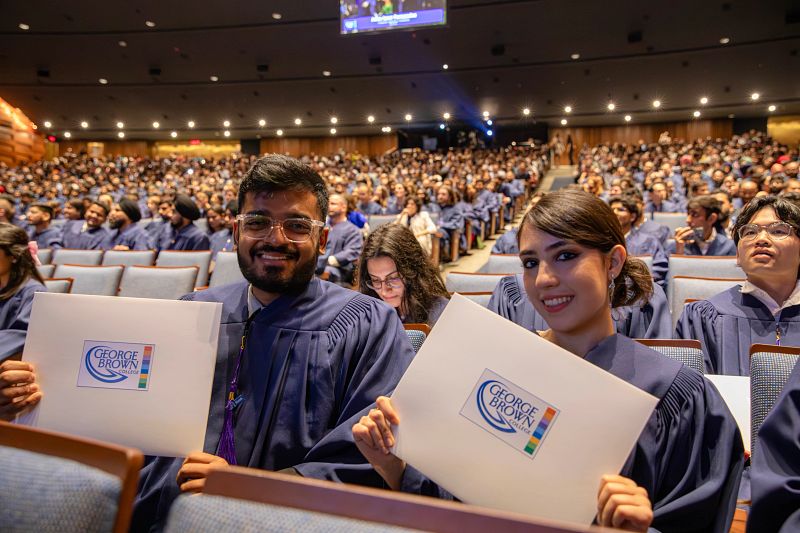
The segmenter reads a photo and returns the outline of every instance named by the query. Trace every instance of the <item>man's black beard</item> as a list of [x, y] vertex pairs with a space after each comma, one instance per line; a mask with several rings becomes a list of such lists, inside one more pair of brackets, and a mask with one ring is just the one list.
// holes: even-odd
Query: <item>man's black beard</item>
[[305, 289], [315, 273], [317, 260], [319, 253], [315, 253], [307, 262], [297, 262], [291, 277], [287, 279], [278, 277], [283, 270], [278, 268], [266, 268], [266, 275], [260, 276], [256, 273], [256, 254], [262, 252], [273, 252], [291, 256], [296, 259], [300, 254], [286, 246], [278, 247], [265, 245], [251, 248], [250, 253], [250, 266], [243, 264], [241, 259], [242, 249], [238, 251], [239, 264], [240, 270], [247, 281], [257, 288], [265, 292], [274, 294], [297, 293]]
[[124, 222], [123, 220], [119, 219], [114, 219], [109, 221], [109, 227], [112, 229], [119, 229], [123, 226]]

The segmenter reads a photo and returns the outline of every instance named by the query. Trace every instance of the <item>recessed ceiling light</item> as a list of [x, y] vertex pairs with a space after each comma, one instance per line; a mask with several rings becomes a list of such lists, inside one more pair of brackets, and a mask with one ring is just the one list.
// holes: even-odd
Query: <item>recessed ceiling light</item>
[[226, 137], [230, 137], [231, 134], [229, 130], [225, 130], [223, 133], [224, 136]]
[[145, 25], [150, 28], [152, 28], [156, 26], [156, 23], [148, 20], [148, 21], [145, 22]]
[[564, 112], [569, 114], [570, 113], [572, 112], [572, 107], [569, 105], [568, 105], [564, 107]]
[[272, 13], [272, 18], [276, 20], [281, 20], [282, 18], [282, 14], [275, 12], [276, 13]]
[[659, 108], [661, 105], [661, 101], [659, 100], [655, 100], [652, 102], [652, 106], [655, 108]]
[[261, 127], [265, 127], [267, 123], [265, 119], [261, 119], [258, 121], [258, 125]]
[[337, 124], [338, 122], [338, 118], [334, 116], [330, 117], [330, 123], [333, 124]]
[[695, 118], [699, 118], [701, 116], [701, 112], [699, 110], [695, 110], [693, 113], [693, 117]]
[[302, 125], [302, 119], [298, 117], [299, 118], [295, 118], [294, 123], [297, 127], [298, 126]]
[[755, 101], [759, 99], [760, 98], [760, 94], [757, 92], [755, 92], [750, 95], [751, 100]]
[[122, 121], [118, 121], [116, 124], [116, 127], [119, 129], [123, 129], [124, 127], [124, 123]]
[[614, 103], [613, 102], [609, 102], [607, 106], [607, 109], [610, 111], [614, 111], [616, 107]]
[[282, 129], [278, 129], [276, 132], [276, 135], [279, 136], [283, 136], [284, 133]]
[[35, 130], [39, 129], [37, 128], [39, 127], [35, 124], [32, 124], [32, 128]]
[[219, 79], [219, 77], [215, 75], [211, 75], [209, 79], [213, 82], [217, 82]]
[[333, 135], [335, 135], [337, 131], [336, 128], [331, 128], [330, 130], [330, 134]]
[[735, 118], [735, 114], [730, 114], [729, 113], [728, 118], [731, 119]]
[[123, 40], [119, 40], [121, 41], [118, 41], [118, 45], [121, 47], [127, 47], [127, 42]]
[[43, 122], [44, 127], [46, 128], [50, 128], [52, 127], [52, 123], [51, 122], [46, 120], [46, 121]]
[[444, 130], [446, 126], [444, 125], [446, 124], [440, 123], [439, 128], [442, 130]]
[[194, 128], [195, 126], [195, 122], [192, 120], [191, 120], [187, 122], [187, 126], [190, 128]]
[[493, 132], [491, 129], [489, 131], [488, 129], [486, 133], [489, 137], [493, 136]]
[[104, 78], [99, 78], [98, 81], [99, 83], [104, 85], [108, 83], [108, 80]]
[[172, 131], [170, 134], [171, 137], [173, 138], [177, 138], [178, 134], [177, 131]]
[[228, 128], [229, 128], [231, 124], [229, 120], [225, 120], [223, 123], [223, 127]]
[[731, 39], [728, 37], [723, 37], [719, 39], [720, 44], [729, 44]]
[[393, 130], [392, 129], [390, 126], [386, 126], [385, 128], [385, 132], [388, 133], [389, 133]]
[[449, 120], [451, 118], [451, 114], [449, 112], [445, 112], [443, 115], [444, 120]]
[[567, 119], [563, 119], [560, 121], [561, 125], [567, 125], [568, 122]]
[[578, 53], [574, 53], [570, 55], [571, 59], [576, 60], [580, 59], [580, 54]]
[[376, 118], [372, 115], [369, 115], [367, 118], [368, 123], [374, 123], [375, 119]]
[[30, 26], [28, 24], [24, 23], [19, 23], [18, 27], [22, 30], [29, 30], [30, 28]]
[[80, 124], [81, 128], [86, 129], [89, 127], [89, 123], [86, 121], [82, 121]]
[[322, 75], [326, 77], [332, 76], [331, 75], [331, 71], [325, 70], [323, 72], [322, 70]]
[[630, 122], [632, 120], [632, 116], [630, 115], [625, 115], [624, 118], [625, 122]]
[[68, 139], [71, 138], [71, 133], [69, 131], [65, 131], [67, 132], [64, 132], [63, 136]]
[[404, 119], [409, 122], [413, 120], [413, 116], [409, 113], [407, 113], [406, 115], [405, 113]]
[[117, 137], [121, 139], [125, 137], [125, 133], [121, 131], [119, 133], [118, 131]]
[[522, 114], [525, 116], [529, 116], [531, 114], [531, 110], [527, 107], [522, 110]]
[[492, 126], [493, 125], [493, 121], [491, 120], [487, 120], [486, 122], [488, 126]]
[[449, 65], [448, 64], [444, 64], [443, 63], [442, 68], [445, 70], [449, 69]]
[[768, 107], [768, 111], [771, 112], [773, 112], [777, 110], [776, 105], [773, 104]]
[[486, 119], [487, 117], [488, 119], [490, 115], [489, 111], [483, 111], [482, 116]]
[[154, 129], [158, 129], [160, 127], [160, 123], [158, 121], [154, 121], [152, 124], [152, 126]]
[[707, 104], [709, 100], [707, 97], [704, 96], [700, 98], [700, 103], [701, 105], [705, 105]]

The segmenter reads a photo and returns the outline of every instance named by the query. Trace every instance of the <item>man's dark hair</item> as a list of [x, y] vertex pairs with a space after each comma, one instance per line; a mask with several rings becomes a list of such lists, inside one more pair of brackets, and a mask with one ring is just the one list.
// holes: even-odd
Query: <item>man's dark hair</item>
[[638, 203], [635, 197], [622, 194], [624, 195], [612, 196], [608, 201], [608, 205], [611, 206], [615, 203], [620, 203], [632, 216], [632, 223], [635, 227], [637, 221], [639, 221], [641, 214]]
[[322, 221], [327, 218], [328, 210], [328, 193], [324, 182], [318, 174], [308, 166], [293, 158], [281, 155], [271, 154], [258, 159], [246, 174], [239, 188], [238, 203], [240, 207], [244, 205], [246, 193], [252, 193], [289, 190], [294, 191], [307, 191], [315, 194]]
[[743, 208], [738, 217], [732, 230], [734, 242], [738, 245], [739, 239], [738, 233], [740, 228], [749, 223], [756, 214], [763, 208], [770, 207], [774, 210], [778, 219], [789, 224], [794, 230], [796, 234], [800, 235], [800, 209], [793, 203], [783, 197], [773, 196], [766, 196], [762, 197], [756, 197]]
[[85, 218], [84, 217], [86, 207], [82, 199], [72, 199], [66, 203], [71, 206], [78, 211], [81, 219]]
[[689, 200], [687, 204], [687, 209], [703, 208], [705, 212], [705, 217], [707, 218], [714, 214], [718, 214], [718, 220], [721, 213], [721, 209], [722, 205], [720, 201], [709, 194], [710, 195], [705, 195], [697, 196]]

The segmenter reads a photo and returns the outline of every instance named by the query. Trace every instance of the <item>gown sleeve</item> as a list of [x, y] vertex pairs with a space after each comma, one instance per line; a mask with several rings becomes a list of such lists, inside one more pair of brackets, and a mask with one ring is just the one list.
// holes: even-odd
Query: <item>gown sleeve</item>
[[[0, 303], [0, 314], [6, 318], [0, 326], [0, 362], [11, 356], [22, 352], [24, 347], [31, 313], [34, 294], [38, 292], [46, 292], [45, 287], [37, 283], [28, 283], [19, 288], [17, 293], [7, 300]], [[1, 307], [8, 307], [2, 310]]]
[[750, 472], [751, 480], [752, 506], [749, 514], [747, 528], [749, 532], [769, 532], [778, 531], [786, 533], [800, 531], [800, 364], [796, 366], [781, 396], [759, 430], [755, 448], [753, 452]]
[[619, 331], [627, 336], [633, 338], [656, 339], [668, 339], [672, 337], [672, 319], [665, 293], [659, 285], [654, 284], [650, 300], [644, 306], [635, 306], [630, 315], [629, 331]]
[[674, 338], [679, 339], [695, 339], [700, 341], [704, 357], [705, 370], [709, 374], [720, 374], [720, 367], [718, 343], [717, 320], [719, 314], [714, 305], [704, 299], [703, 301], [692, 302], [686, 305], [677, 323]]

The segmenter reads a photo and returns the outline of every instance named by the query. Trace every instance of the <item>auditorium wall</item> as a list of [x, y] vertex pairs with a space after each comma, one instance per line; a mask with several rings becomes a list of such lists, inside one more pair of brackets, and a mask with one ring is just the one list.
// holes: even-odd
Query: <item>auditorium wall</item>
[[789, 116], [770, 117], [768, 121], [767, 131], [770, 136], [777, 141], [793, 147], [800, 143], [800, 115], [787, 115]]
[[612, 143], [616, 142], [633, 143], [643, 140], [648, 143], [657, 142], [661, 133], [667, 130], [673, 139], [680, 139], [689, 140], [708, 137], [715, 138], [727, 138], [733, 135], [733, 119], [711, 119], [709, 120], [697, 120], [678, 122], [670, 122], [639, 124], [634, 123], [614, 126], [587, 126], [550, 128], [548, 137], [552, 140], [559, 133], [562, 143], [566, 141], [567, 135], [571, 135], [576, 151], [580, 149], [584, 143], [591, 146], [603, 143]]
[[44, 156], [44, 142], [41, 136], [37, 134], [33, 128], [33, 124], [23, 113], [0, 98], [0, 161], [10, 165], [16, 165], [23, 162], [38, 160]]
[[261, 139], [261, 153], [272, 153], [287, 154], [296, 157], [309, 154], [328, 155], [335, 154], [343, 150], [350, 153], [357, 152], [364, 155], [376, 156], [397, 148], [397, 140], [395, 135], [382, 135], [376, 136], [306, 137], [281, 137]]

